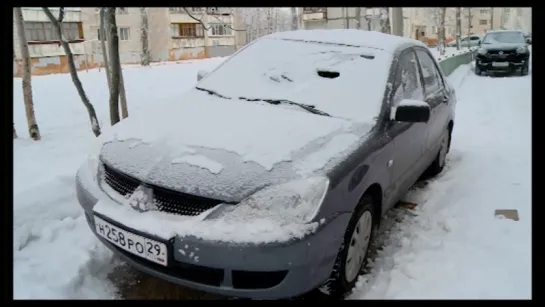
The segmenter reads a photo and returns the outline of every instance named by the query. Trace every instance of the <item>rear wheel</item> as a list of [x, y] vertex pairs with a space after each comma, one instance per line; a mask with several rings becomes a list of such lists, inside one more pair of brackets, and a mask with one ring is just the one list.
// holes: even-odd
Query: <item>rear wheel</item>
[[441, 138], [441, 146], [437, 155], [435, 159], [430, 166], [426, 172], [431, 176], [435, 176], [442, 172], [446, 163], [446, 157], [449, 149], [451, 134], [449, 130], [445, 130]]
[[343, 243], [339, 251], [330, 277], [319, 290], [335, 297], [341, 297], [355, 286], [358, 278], [367, 262], [367, 256], [372, 245], [374, 236], [377, 226], [376, 222], [379, 217], [375, 216], [373, 212], [373, 199], [369, 196], [364, 196], [358, 208], [352, 217], [346, 230]]

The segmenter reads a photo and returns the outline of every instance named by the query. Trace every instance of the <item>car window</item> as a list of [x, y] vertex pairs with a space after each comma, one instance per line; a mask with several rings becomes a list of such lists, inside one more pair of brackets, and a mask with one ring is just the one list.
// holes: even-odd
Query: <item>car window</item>
[[411, 50], [406, 52], [400, 56], [397, 66], [394, 80], [392, 104], [394, 106], [403, 99], [410, 99], [423, 100], [423, 90], [418, 71], [418, 66], [414, 52]]
[[467, 37], [463, 38], [462, 37], [461, 42], [466, 42], [470, 39]]
[[417, 50], [416, 52], [421, 65], [423, 80], [424, 78], [424, 88], [427, 95], [431, 94], [438, 90], [442, 85], [442, 81], [440, 73], [436, 67], [435, 62], [429, 54], [423, 50]]
[[478, 37], [471, 37], [470, 40], [475, 41], [481, 39]]

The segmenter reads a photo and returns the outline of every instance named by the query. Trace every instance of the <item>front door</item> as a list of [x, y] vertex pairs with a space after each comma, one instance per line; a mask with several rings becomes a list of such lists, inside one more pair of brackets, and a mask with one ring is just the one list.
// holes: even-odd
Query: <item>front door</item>
[[[448, 104], [449, 100], [448, 93], [445, 88], [443, 79], [436, 62], [431, 56], [428, 50], [417, 48], [416, 51], [421, 69], [425, 95], [425, 100], [430, 106], [431, 110], [428, 130], [424, 149], [426, 153], [431, 150], [435, 150], [439, 146], [441, 136], [448, 126], [447, 120], [448, 118]], [[433, 151], [431, 154], [435, 154]]]
[[[426, 137], [427, 123], [406, 123], [390, 120], [388, 127], [388, 133], [394, 144], [394, 148], [392, 160], [393, 173], [392, 176], [392, 195], [403, 196], [398, 193], [403, 192], [412, 185], [419, 175], [414, 175], [418, 163], [423, 153]], [[424, 91], [422, 86], [415, 54], [411, 47], [400, 55], [395, 74], [391, 99], [391, 106], [395, 107], [401, 100], [406, 99], [424, 100]]]

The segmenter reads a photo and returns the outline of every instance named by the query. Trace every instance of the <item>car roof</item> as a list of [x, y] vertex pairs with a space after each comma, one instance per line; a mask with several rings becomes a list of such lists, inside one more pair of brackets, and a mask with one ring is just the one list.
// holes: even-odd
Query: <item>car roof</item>
[[517, 30], [495, 30], [491, 31], [488, 31], [487, 34], [494, 33], [499, 33], [512, 32], [516, 32], [524, 34], [523, 31]]
[[380, 49], [394, 54], [399, 49], [408, 45], [427, 47], [423, 42], [409, 38], [386, 34], [380, 32], [351, 29], [329, 29], [327, 30], [302, 30], [281, 32], [277, 32], [266, 36], [266, 38], [302, 41], [324, 43]]

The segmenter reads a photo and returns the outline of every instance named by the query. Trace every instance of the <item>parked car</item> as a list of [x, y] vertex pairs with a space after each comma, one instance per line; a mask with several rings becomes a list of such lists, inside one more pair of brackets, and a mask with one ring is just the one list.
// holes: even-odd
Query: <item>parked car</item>
[[532, 34], [525, 34], [526, 41], [530, 46], [532, 43]]
[[210, 72], [200, 72], [197, 85], [174, 101], [158, 102], [145, 112], [133, 114], [103, 133], [102, 143], [77, 172], [77, 195], [91, 229], [104, 245], [134, 267], [162, 279], [195, 289], [238, 297], [275, 299], [298, 296], [318, 288], [333, 295], [342, 295], [353, 288], [365, 264], [370, 246], [382, 216], [400, 200], [423, 173], [439, 174], [444, 168], [453, 130], [456, 95], [427, 47], [417, 40], [374, 32], [342, 29], [278, 32], [259, 39], [247, 45]]
[[486, 72], [513, 72], [518, 71], [522, 75], [528, 75], [529, 71], [529, 63], [530, 51], [523, 32], [511, 30], [500, 30], [498, 31], [490, 31], [484, 38], [477, 52], [475, 70], [475, 74], [480, 75]]
[[[467, 36], [461, 37], [460, 42], [460, 47], [477, 47], [481, 41], [482, 40], [482, 36], [476, 35], [469, 35], [471, 36]], [[447, 47], [456, 47], [456, 40], [452, 41], [447, 44]]]

